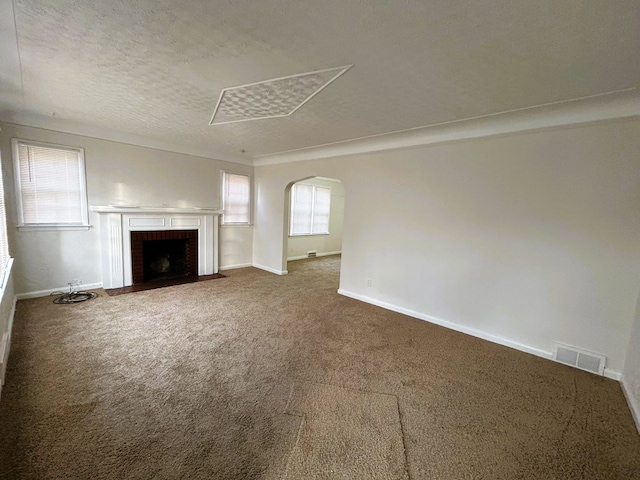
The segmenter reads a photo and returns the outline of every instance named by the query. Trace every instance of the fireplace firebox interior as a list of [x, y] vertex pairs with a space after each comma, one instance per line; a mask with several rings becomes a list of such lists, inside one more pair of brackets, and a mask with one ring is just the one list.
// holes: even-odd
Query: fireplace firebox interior
[[198, 275], [197, 265], [198, 253], [197, 230], [174, 230], [170, 231], [157, 231], [131, 232], [131, 244], [133, 283], [136, 284]]

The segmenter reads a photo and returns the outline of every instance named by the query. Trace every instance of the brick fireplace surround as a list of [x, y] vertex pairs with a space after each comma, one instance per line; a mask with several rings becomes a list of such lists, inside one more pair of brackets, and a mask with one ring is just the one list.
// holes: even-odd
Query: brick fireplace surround
[[131, 231], [132, 284], [139, 284], [145, 282], [145, 265], [144, 258], [145, 246], [149, 246], [148, 242], [155, 242], [167, 240], [186, 240], [186, 262], [188, 266], [188, 276], [193, 276], [197, 275], [198, 268], [198, 245], [197, 230], [162, 230], [158, 231]]
[[103, 288], [110, 289], [134, 285], [134, 274], [131, 232], [174, 232], [195, 231], [197, 239], [197, 263], [191, 268], [195, 268], [195, 275], [210, 275], [218, 272], [218, 218], [222, 211], [214, 209], [189, 208], [142, 207], [108, 206], [92, 206], [91, 210], [100, 216], [100, 245], [102, 265], [102, 280]]

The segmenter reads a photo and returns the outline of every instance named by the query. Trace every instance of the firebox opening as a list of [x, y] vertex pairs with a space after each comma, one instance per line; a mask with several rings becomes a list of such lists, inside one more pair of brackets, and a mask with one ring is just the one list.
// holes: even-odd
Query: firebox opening
[[198, 230], [166, 230], [162, 231], [131, 231], [132, 285], [140, 285], [151, 281], [155, 282], [190, 277], [197, 277], [199, 273], [198, 266]]
[[190, 275], [188, 259], [188, 239], [172, 239], [168, 240], [163, 240], [143, 241], [144, 282], [182, 277]]

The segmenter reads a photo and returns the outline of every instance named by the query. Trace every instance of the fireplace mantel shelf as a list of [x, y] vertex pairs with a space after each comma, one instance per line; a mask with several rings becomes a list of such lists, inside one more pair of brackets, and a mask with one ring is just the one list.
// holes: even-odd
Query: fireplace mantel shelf
[[174, 207], [152, 206], [139, 206], [105, 205], [90, 205], [90, 210], [99, 213], [121, 213], [125, 214], [144, 213], [164, 213], [185, 214], [208, 215], [221, 215], [223, 210], [212, 208], [190, 207]]

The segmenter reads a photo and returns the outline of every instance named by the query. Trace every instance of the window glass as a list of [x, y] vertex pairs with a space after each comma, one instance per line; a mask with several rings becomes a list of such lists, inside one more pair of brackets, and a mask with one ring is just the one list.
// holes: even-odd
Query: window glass
[[71, 148], [40, 144], [14, 139], [14, 160], [16, 167], [16, 187], [20, 225], [61, 225], [88, 225], [84, 169], [84, 154], [82, 149]]

